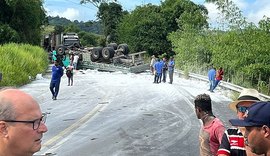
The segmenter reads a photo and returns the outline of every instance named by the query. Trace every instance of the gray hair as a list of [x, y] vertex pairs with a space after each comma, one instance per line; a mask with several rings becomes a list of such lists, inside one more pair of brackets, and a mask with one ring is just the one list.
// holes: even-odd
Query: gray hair
[[[4, 98], [3, 94], [0, 94], [0, 120], [12, 120], [16, 119], [16, 114], [15, 109], [11, 102], [5, 97]], [[0, 93], [5, 90], [8, 88], [4, 88], [6, 89], [2, 89], [1, 88]]]

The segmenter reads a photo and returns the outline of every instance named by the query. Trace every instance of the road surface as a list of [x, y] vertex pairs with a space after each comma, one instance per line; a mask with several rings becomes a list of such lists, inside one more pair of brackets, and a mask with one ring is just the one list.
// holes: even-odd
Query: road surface
[[199, 94], [204, 93], [210, 94], [213, 101], [213, 112], [218, 117], [229, 127], [228, 119], [235, 117], [234, 113], [228, 109], [227, 105], [232, 100], [225, 96], [231, 92], [218, 89], [214, 94], [207, 91], [208, 87], [207, 82], [187, 80], [175, 75], [173, 84], [164, 83], [158, 84], [153, 84], [153, 77], [150, 73], [130, 74], [100, 72], [93, 70], [77, 71], [74, 75], [74, 86], [67, 86], [67, 77], [64, 75], [61, 83], [59, 95], [57, 100], [52, 100], [49, 90], [50, 75], [46, 75], [41, 79], [37, 80], [32, 83], [20, 88], [34, 96], [41, 105], [42, 111], [50, 113], [47, 120], [46, 124], [49, 130], [44, 136], [42, 141], [43, 147], [36, 155], [43, 155], [46, 153], [51, 153], [58, 156], [199, 156], [199, 150], [198, 135], [201, 123], [196, 117], [194, 110], [194, 97]]

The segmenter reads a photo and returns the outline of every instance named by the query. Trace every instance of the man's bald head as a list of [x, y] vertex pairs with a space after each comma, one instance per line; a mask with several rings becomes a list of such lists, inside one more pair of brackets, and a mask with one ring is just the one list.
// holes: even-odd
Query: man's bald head
[[[8, 88], [0, 90], [0, 119], [2, 120], [6, 119], [13, 120], [21, 113], [23, 113], [22, 111], [26, 110], [24, 109], [30, 108], [34, 106], [39, 106], [35, 100], [28, 94], [18, 89], [12, 88]], [[23, 106], [23, 107], [20, 106], [24, 105]]]

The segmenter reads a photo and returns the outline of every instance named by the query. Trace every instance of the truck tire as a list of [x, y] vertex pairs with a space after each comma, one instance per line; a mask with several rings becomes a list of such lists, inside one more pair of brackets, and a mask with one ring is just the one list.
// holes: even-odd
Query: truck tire
[[57, 54], [58, 55], [65, 55], [65, 50], [66, 50], [65, 46], [61, 45], [56, 48]]
[[108, 60], [113, 57], [115, 52], [113, 48], [111, 47], [104, 47], [102, 51], [102, 57], [106, 60]]
[[102, 49], [104, 48], [100, 47], [94, 47], [92, 51], [91, 57], [95, 60], [97, 60], [101, 57]]
[[112, 47], [114, 49], [112, 50], [117, 50], [117, 45], [118, 47], [117, 43], [111, 43], [106, 46], [108, 47]]
[[129, 49], [127, 44], [121, 44], [119, 45], [118, 46], [117, 51], [121, 51], [124, 55], [127, 55], [129, 53]]
[[76, 48], [80, 48], [81, 47], [79, 43], [73, 43], [73, 46]]

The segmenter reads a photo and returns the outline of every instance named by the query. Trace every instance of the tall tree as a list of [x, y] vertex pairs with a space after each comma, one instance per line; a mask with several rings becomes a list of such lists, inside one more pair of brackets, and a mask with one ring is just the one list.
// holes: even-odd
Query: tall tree
[[107, 42], [116, 42], [117, 38], [116, 31], [117, 24], [119, 23], [122, 18], [124, 13], [121, 5], [114, 2], [110, 2], [112, 3], [101, 3], [101, 5], [99, 7], [98, 16], [99, 20], [100, 18], [103, 24], [103, 28], [104, 34], [107, 38]]
[[40, 42], [41, 31], [41, 27], [45, 22], [45, 12], [42, 4], [42, 0], [1, 0], [0, 4], [2, 5], [0, 6], [5, 8], [1, 8], [0, 13], [1, 11], [0, 18], [0, 23], [4, 23], [9, 25], [9, 27], [10, 27], [17, 32], [20, 38], [20, 42], [28, 43], [38, 45]]

